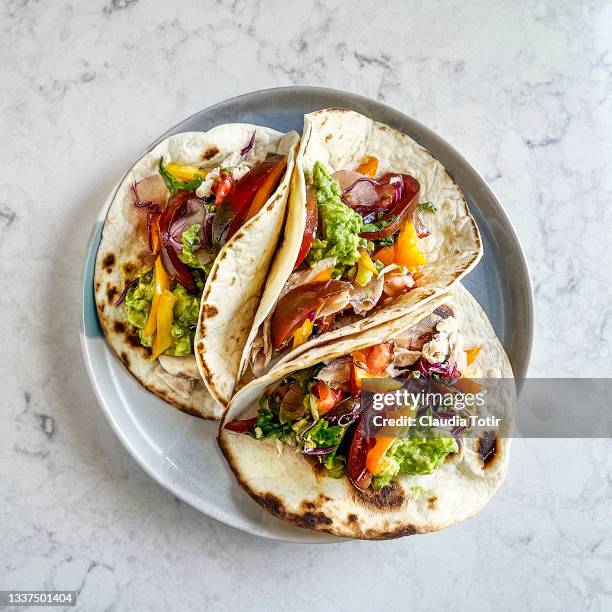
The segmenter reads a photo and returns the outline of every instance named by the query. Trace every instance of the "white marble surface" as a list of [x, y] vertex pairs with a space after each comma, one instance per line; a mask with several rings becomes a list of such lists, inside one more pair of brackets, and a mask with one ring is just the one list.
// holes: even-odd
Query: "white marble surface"
[[98, 407], [84, 373], [78, 339], [79, 279], [82, 253], [101, 200], [140, 149], [177, 121], [214, 102], [251, 90], [290, 84], [328, 85], [378, 98], [409, 113], [447, 138], [485, 175], [502, 200], [526, 250], [535, 290], [536, 328], [531, 375], [610, 376], [612, 352], [612, 288], [612, 5], [608, 2], [337, 2], [159, 2], [152, 0], [106, 0], [68, 3], [4, 0], [0, 15], [0, 91], [2, 148], [0, 208], [0, 246], [3, 289], [0, 293], [0, 378], [3, 382], [0, 455], [0, 588], [79, 588], [81, 609], [253, 609], [276, 608], [367, 610], [383, 608], [466, 609], [610, 610], [612, 606], [612, 445], [609, 440], [516, 442], [507, 484], [479, 517], [442, 533], [384, 543], [353, 542], [322, 547], [277, 544], [253, 538], [211, 521], [174, 498], [145, 475], [116, 440]]

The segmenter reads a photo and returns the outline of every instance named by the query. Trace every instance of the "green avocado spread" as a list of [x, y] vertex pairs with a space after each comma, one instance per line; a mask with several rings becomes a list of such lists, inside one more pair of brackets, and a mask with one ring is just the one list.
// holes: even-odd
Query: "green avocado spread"
[[[178, 283], [173, 283], [172, 292], [176, 299], [173, 310], [173, 323], [172, 328], [173, 344], [165, 353], [177, 356], [184, 356], [192, 353], [193, 339], [198, 318], [199, 308], [199, 300], [194, 296], [188, 293], [184, 287]], [[125, 301], [125, 308], [127, 320], [138, 329], [140, 340], [143, 345], [148, 347], [152, 346], [152, 337], [145, 336], [143, 332], [151, 305], [154, 293], [154, 280], [152, 271], [147, 271], [140, 275], [138, 284], [130, 289], [127, 293]]]
[[317, 161], [314, 165], [312, 176], [313, 185], [316, 191], [320, 222], [320, 226], [308, 256], [308, 262], [312, 265], [321, 260], [330, 257], [336, 257], [339, 268], [355, 265], [360, 256], [358, 248], [367, 246], [367, 241], [359, 236], [363, 229], [362, 217], [341, 201], [342, 191], [337, 181], [332, 178], [324, 167]]
[[372, 488], [379, 489], [388, 485], [399, 472], [412, 475], [429, 474], [442, 466], [448, 454], [459, 451], [456, 439], [449, 437], [441, 436], [439, 437], [417, 437], [399, 438], [391, 446], [382, 460], [382, 468], [372, 480]]

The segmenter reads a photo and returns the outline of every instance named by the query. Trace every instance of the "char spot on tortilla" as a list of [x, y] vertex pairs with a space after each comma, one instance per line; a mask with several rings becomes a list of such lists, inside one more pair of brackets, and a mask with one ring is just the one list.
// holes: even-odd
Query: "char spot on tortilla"
[[355, 501], [371, 509], [383, 510], [395, 510], [401, 508], [405, 501], [405, 495], [403, 490], [397, 481], [393, 481], [390, 486], [384, 487], [378, 490], [374, 490], [369, 488], [365, 491], [354, 489], [354, 495]]
[[146, 348], [140, 342], [139, 338], [136, 334], [132, 334], [128, 333], [126, 336], [126, 340], [128, 344], [134, 348], [141, 349], [144, 353], [148, 352]]
[[136, 270], [136, 267], [131, 263], [126, 263], [121, 266], [122, 270], [125, 276], [130, 277], [131, 277]]
[[274, 207], [276, 203], [278, 200], [278, 198], [275, 198], [266, 208], [267, 211], [271, 211]]
[[98, 280], [95, 284], [95, 291], [97, 292], [100, 288], [100, 283]]
[[234, 237], [236, 240], [240, 239], [244, 236], [244, 232], [241, 230], [237, 232]]
[[432, 510], [436, 510], [438, 506], [437, 505], [437, 499], [439, 499], [435, 496], [433, 496], [428, 499], [428, 508]]
[[122, 352], [120, 358], [121, 356], [121, 361], [123, 362], [125, 366], [129, 368], [130, 364], [130, 362], [128, 356], [125, 352]]
[[319, 509], [320, 505], [317, 499], [317, 501], [304, 500], [300, 505], [300, 508], [305, 511], [310, 511]]
[[325, 137], [325, 142], [327, 142], [332, 139], [332, 135], [331, 133], [329, 134]]
[[118, 292], [117, 288], [109, 284], [107, 288], [107, 299], [109, 304], [112, 305], [114, 301], [115, 296], [119, 293]]
[[115, 257], [113, 253], [109, 253], [104, 257], [103, 262], [103, 267], [106, 268], [108, 273], [112, 272], [112, 269], [115, 263]]
[[285, 509], [284, 504], [281, 499], [274, 495], [270, 493], [266, 493], [265, 495], [257, 497], [257, 502], [267, 510], [278, 516], [285, 515]]
[[114, 331], [118, 333], [124, 333], [125, 331], [125, 325], [120, 321], [116, 321], [114, 324]]
[[206, 150], [202, 153], [201, 158], [203, 160], [209, 160], [219, 153], [219, 149], [215, 146], [211, 146]]
[[216, 306], [212, 305], [205, 304], [204, 309], [204, 316], [210, 318], [211, 318], [215, 316], [220, 312]]
[[234, 277], [230, 280], [229, 285], [232, 286], [235, 284], [235, 283], [237, 279], [235, 278], [237, 277]]
[[483, 463], [483, 469], [489, 468], [495, 461], [497, 453], [497, 440], [496, 433], [491, 431], [486, 431], [478, 438], [478, 453]]
[[381, 535], [381, 532], [371, 529], [365, 530], [365, 537], [369, 539], [374, 539], [381, 540], [394, 539], [406, 536], [408, 536], [427, 531], [427, 530], [421, 531], [412, 525], [409, 525], [404, 527], [400, 527], [393, 531], [386, 532]]
[[348, 515], [347, 518], [348, 523], [353, 523], [357, 522], [358, 518], [359, 517], [355, 514], [352, 513]]
[[104, 312], [105, 306], [106, 305], [102, 302], [101, 302], [98, 307], [101, 312]]
[[280, 518], [300, 527], [326, 531], [326, 526], [331, 525], [334, 521], [323, 512], [318, 511], [306, 510], [301, 513], [288, 512], [282, 500], [274, 494], [268, 492], [263, 495], [254, 495], [255, 500], [265, 509]]

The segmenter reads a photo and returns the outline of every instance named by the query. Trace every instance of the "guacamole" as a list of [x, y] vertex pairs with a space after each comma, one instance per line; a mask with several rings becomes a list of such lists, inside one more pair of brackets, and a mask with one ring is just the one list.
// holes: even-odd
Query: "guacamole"
[[312, 265], [321, 260], [330, 257], [336, 257], [338, 267], [342, 270], [347, 266], [352, 266], [357, 262], [360, 256], [358, 249], [367, 246], [367, 241], [359, 236], [363, 229], [362, 217], [341, 201], [342, 192], [338, 183], [333, 179], [322, 165], [317, 161], [314, 166], [312, 178], [313, 184], [317, 194], [317, 200], [320, 222], [320, 228], [308, 256], [308, 262]]
[[[194, 296], [188, 293], [184, 287], [178, 283], [174, 283], [172, 292], [176, 298], [173, 310], [173, 318], [172, 335], [174, 339], [174, 343], [165, 353], [177, 356], [184, 356], [192, 353], [192, 344], [195, 327], [197, 323], [199, 311], [199, 300]], [[155, 285], [152, 271], [145, 271], [139, 278], [138, 284], [130, 289], [126, 295], [125, 306], [127, 321], [138, 329], [140, 341], [145, 346], [149, 348], [152, 344], [152, 337], [145, 336], [143, 332], [148, 316], [155, 289]]]
[[382, 460], [382, 468], [372, 480], [372, 488], [379, 489], [389, 485], [392, 480], [399, 472], [412, 475], [429, 474], [442, 466], [448, 454], [459, 451], [456, 439], [449, 437], [440, 436], [438, 437], [414, 437], [397, 439], [391, 446]]

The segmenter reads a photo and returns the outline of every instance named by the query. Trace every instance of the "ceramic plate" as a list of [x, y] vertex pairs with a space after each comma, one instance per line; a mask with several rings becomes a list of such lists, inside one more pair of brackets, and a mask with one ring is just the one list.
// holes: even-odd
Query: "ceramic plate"
[[[107, 346], [97, 316], [93, 293], [93, 271], [103, 223], [115, 190], [106, 197], [91, 235], [83, 267], [81, 339], [84, 358], [92, 386], [100, 404], [117, 435], [138, 463], [156, 480], [175, 495], [212, 518], [247, 532], [272, 539], [302, 542], [331, 542], [337, 538], [289, 526], [267, 514], [237, 485], [216, 444], [216, 425], [182, 413], [142, 388]], [[308, 87], [291, 87], [259, 91], [228, 100], [200, 112], [173, 127], [148, 147], [147, 151], [172, 134], [185, 131], [205, 131], [219, 124], [241, 122], [263, 125], [285, 132], [293, 129], [301, 133], [304, 114], [318, 109], [340, 106], [355, 110], [403, 131], [427, 148], [442, 162], [461, 188], [480, 229], [484, 245], [484, 257], [464, 283], [484, 308], [508, 354], [517, 379], [525, 375], [530, 353], [533, 321], [531, 290], [527, 268], [520, 244], [505, 212], [491, 189], [473, 167], [443, 139], [413, 119], [379, 102], [338, 90]]]

